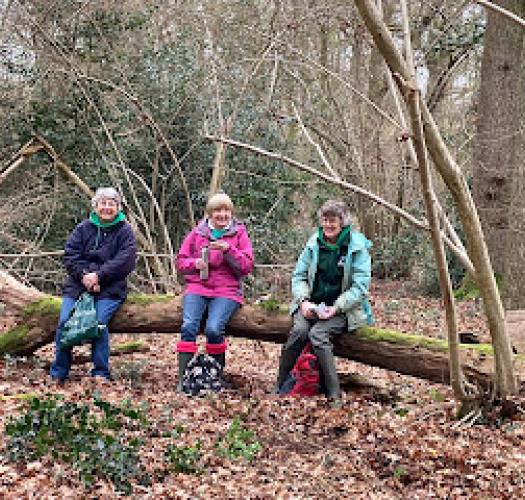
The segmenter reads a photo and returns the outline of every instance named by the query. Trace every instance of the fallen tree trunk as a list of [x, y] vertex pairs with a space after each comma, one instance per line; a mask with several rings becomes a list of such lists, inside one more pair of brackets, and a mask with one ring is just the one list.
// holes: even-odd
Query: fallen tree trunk
[[[375, 328], [365, 327], [350, 335], [343, 335], [335, 341], [335, 352], [338, 356], [408, 375], [444, 383], [449, 383], [449, 367], [447, 346], [444, 341]], [[36, 349], [53, 341], [60, 305], [60, 299], [27, 287], [0, 271], [0, 301], [11, 314], [12, 326], [0, 333], [0, 355], [8, 353], [12, 355], [31, 355]], [[131, 296], [113, 318], [109, 328], [112, 333], [159, 333], [176, 334], [180, 329], [182, 314], [181, 298], [172, 296]], [[291, 326], [291, 318], [284, 312], [271, 311], [259, 306], [247, 306], [240, 309], [228, 324], [226, 333], [230, 336], [280, 343], [285, 341]], [[464, 369], [466, 377], [485, 388], [491, 383], [491, 347], [486, 345], [474, 345], [467, 349], [463, 345]]]

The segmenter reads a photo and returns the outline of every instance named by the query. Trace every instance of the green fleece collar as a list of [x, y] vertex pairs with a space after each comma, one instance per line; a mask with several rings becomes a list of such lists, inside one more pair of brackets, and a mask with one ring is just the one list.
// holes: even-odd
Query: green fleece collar
[[107, 223], [101, 223], [99, 218], [96, 212], [92, 211], [90, 214], [89, 218], [90, 222], [94, 224], [97, 228], [103, 229], [111, 227], [125, 220], [125, 216], [122, 211], [119, 211], [117, 215], [111, 222]]
[[330, 243], [325, 241], [323, 234], [322, 226], [318, 228], [318, 238], [322, 246], [332, 251], [339, 250], [342, 244], [348, 243], [348, 237], [351, 231], [351, 227], [349, 226], [343, 228], [339, 234], [335, 244]]
[[210, 220], [208, 218], [207, 223], [209, 228], [212, 235], [214, 239], [220, 239], [227, 232], [231, 225], [231, 220], [230, 222], [226, 227], [222, 229], [218, 229], [214, 227]]
[[211, 229], [211, 233], [214, 239], [219, 239], [226, 233], [227, 229]]

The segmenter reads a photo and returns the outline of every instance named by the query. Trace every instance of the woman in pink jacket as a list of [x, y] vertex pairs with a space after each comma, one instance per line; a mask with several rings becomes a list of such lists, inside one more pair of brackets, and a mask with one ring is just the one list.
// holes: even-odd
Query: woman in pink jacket
[[181, 328], [181, 340], [177, 344], [179, 384], [177, 389], [182, 390], [182, 379], [187, 365], [197, 350], [196, 338], [199, 331], [201, 320], [207, 309], [208, 313], [205, 329], [206, 341], [206, 352], [217, 360], [224, 369], [226, 345], [224, 334], [225, 327], [231, 316], [243, 304], [243, 296], [241, 278], [250, 273], [253, 267], [253, 254], [251, 242], [244, 225], [232, 217], [233, 203], [225, 193], [212, 195], [206, 206], [206, 216], [184, 239], [176, 259], [176, 268], [185, 275], [185, 291], [183, 301], [183, 320]]

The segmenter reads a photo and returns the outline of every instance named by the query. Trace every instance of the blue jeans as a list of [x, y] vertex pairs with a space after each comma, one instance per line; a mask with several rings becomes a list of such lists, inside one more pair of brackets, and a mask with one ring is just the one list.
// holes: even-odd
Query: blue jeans
[[181, 328], [181, 340], [187, 342], [195, 342], [200, 328], [200, 324], [207, 308], [208, 314], [205, 329], [205, 335], [209, 344], [223, 344], [225, 327], [233, 313], [240, 307], [239, 303], [233, 300], [221, 297], [211, 298], [195, 294], [185, 294], [183, 301], [183, 320]]
[[[56, 331], [55, 344], [55, 359], [51, 366], [50, 371], [51, 377], [63, 380], [68, 377], [72, 360], [71, 348], [63, 349], [60, 346], [60, 341], [62, 329], [65, 323], [69, 317], [76, 301], [75, 299], [68, 297], [63, 297], [62, 302], [58, 326]], [[91, 376], [98, 376], [110, 379], [109, 360], [109, 332], [107, 326], [100, 337], [91, 343], [92, 347], [92, 361], [94, 366], [91, 372]], [[98, 323], [108, 325], [112, 317], [123, 301], [119, 299], [95, 299], [95, 304]]]

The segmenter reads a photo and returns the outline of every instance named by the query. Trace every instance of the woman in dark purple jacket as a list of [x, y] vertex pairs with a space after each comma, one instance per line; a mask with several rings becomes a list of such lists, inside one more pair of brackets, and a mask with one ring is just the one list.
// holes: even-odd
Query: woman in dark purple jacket
[[[61, 383], [68, 377], [71, 365], [71, 349], [60, 348], [60, 341], [62, 329], [69, 316], [78, 297], [86, 291], [94, 295], [98, 324], [107, 325], [127, 295], [127, 276], [134, 270], [136, 258], [136, 241], [130, 224], [125, 221], [125, 217], [121, 209], [121, 197], [114, 188], [98, 188], [92, 201], [93, 210], [88, 220], [81, 222], [73, 231], [66, 242], [64, 261], [68, 274], [63, 287], [63, 300], [56, 335], [56, 355], [50, 370], [51, 377]], [[106, 326], [101, 337], [92, 342], [92, 358], [94, 366], [90, 375], [110, 379], [109, 360], [109, 333]]]

